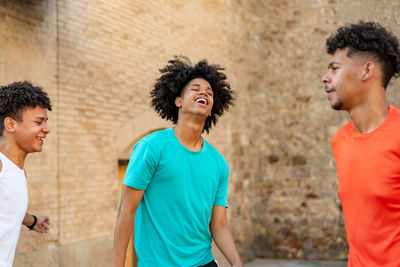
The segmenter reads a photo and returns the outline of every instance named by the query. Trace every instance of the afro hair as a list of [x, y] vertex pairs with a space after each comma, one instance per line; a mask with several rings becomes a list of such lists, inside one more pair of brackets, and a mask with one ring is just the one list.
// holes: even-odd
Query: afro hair
[[370, 54], [382, 65], [384, 76], [382, 81], [384, 88], [386, 88], [392, 76], [398, 77], [400, 69], [400, 53], [399, 42], [396, 36], [395, 36], [388, 30], [382, 27], [379, 23], [373, 22], [361, 22], [357, 24], [348, 24], [343, 27], [341, 27], [330, 37], [326, 41], [327, 52], [330, 54], [334, 54], [336, 50], [347, 47], [348, 49], [347, 56], [351, 56], [352, 53], [356, 53], [365, 52]]
[[225, 69], [217, 65], [210, 65], [205, 59], [193, 66], [188, 58], [175, 56], [164, 68], [160, 69], [161, 76], [157, 80], [153, 89], [150, 94], [152, 99], [151, 103], [156, 112], [163, 118], [172, 121], [175, 125], [178, 120], [178, 109], [175, 105], [175, 99], [180, 96], [183, 89], [192, 79], [201, 77], [208, 81], [213, 91], [214, 105], [213, 104], [211, 115], [206, 119], [203, 131], [209, 132], [209, 129], [216, 124], [218, 118], [223, 114], [224, 110], [228, 110], [229, 106], [233, 104], [233, 92], [230, 88], [230, 86], [226, 81], [226, 76], [222, 71]]

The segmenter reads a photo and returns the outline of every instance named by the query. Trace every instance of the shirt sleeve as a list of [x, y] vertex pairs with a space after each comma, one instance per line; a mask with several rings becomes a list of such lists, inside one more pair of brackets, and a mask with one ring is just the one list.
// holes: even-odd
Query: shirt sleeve
[[225, 160], [223, 170], [221, 173], [221, 175], [219, 183], [214, 202], [214, 205], [228, 207], [228, 183], [229, 171], [229, 167], [226, 161]]
[[130, 187], [141, 190], [146, 190], [148, 185], [151, 181], [157, 166], [158, 162], [158, 157], [156, 152], [148, 142], [141, 140], [134, 146], [124, 178], [123, 183], [124, 184]]

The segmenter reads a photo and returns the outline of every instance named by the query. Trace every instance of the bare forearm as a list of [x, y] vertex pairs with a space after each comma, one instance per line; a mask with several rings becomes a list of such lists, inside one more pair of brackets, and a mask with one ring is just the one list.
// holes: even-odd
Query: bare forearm
[[136, 210], [143, 196], [144, 192], [145, 191], [132, 188], [124, 185], [122, 189], [121, 203], [120, 206], [114, 236], [114, 248], [113, 267], [124, 267], [127, 249], [130, 238], [132, 234], [134, 223]]
[[30, 226], [34, 223], [34, 219], [33, 216], [28, 213], [26, 213], [24, 218], [22, 224], [26, 226]]
[[241, 267], [242, 265], [239, 255], [235, 246], [233, 237], [227, 224], [211, 228], [212, 235], [215, 242], [217, 246], [227, 259], [233, 267], [234, 266]]
[[126, 253], [130, 238], [132, 234], [133, 229], [134, 217], [133, 213], [127, 212], [120, 212], [117, 219], [116, 227], [114, 235], [114, 256], [113, 267], [123, 267], [125, 264]]

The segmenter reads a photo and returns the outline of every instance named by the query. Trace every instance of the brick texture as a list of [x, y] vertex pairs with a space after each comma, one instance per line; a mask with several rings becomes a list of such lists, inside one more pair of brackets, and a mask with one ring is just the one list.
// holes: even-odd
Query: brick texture
[[[141, 117], [149, 112], [149, 93], [160, 68], [174, 55], [186, 55], [194, 62], [204, 58], [225, 67], [232, 87], [236, 92], [236, 105], [218, 123], [207, 138], [227, 158], [230, 165], [230, 205], [228, 215], [238, 248], [244, 260], [260, 257], [327, 259], [345, 259], [347, 255], [346, 236], [337, 191], [336, 173], [330, 146], [330, 138], [337, 129], [348, 120], [347, 114], [330, 110], [320, 79], [326, 68], [325, 40], [339, 25], [360, 20], [377, 20], [400, 36], [400, 3], [388, 0], [342, 1], [241, 0], [143, 1], [115, 0], [42, 0], [12, 1], [0, 0], [0, 84], [20, 80], [29, 80], [45, 88], [53, 101], [54, 111], [49, 115], [52, 132], [46, 140], [44, 152], [28, 156], [26, 167], [29, 179], [29, 210], [35, 214], [46, 214], [51, 217], [52, 229], [49, 235], [39, 235], [23, 229], [17, 251], [15, 266], [110, 266], [112, 239], [118, 203], [118, 163], [122, 143], [131, 144], [136, 138], [152, 129], [163, 127], [158, 120], [146, 124], [144, 131], [134, 138], [127, 126], [151, 116]], [[387, 92], [391, 103], [400, 106], [399, 81], [393, 81]], [[133, 140], [120, 139], [128, 136]]]

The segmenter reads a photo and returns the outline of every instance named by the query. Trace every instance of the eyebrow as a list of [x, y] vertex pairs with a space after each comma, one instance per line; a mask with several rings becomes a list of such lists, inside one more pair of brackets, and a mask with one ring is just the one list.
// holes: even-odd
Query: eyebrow
[[332, 65], [337, 64], [341, 65], [340, 64], [340, 63], [333, 61], [334, 62], [330, 62], [328, 66], [328, 69], [332, 67]]
[[43, 117], [37, 116], [39, 117], [34, 117], [34, 119], [44, 120], [47, 121], [48, 119], [48, 117]]
[[[197, 84], [193, 84], [190, 86], [199, 86], [199, 87], [202, 85], [195, 83]], [[211, 90], [212, 90], [212, 88], [208, 86], [206, 87]]]

